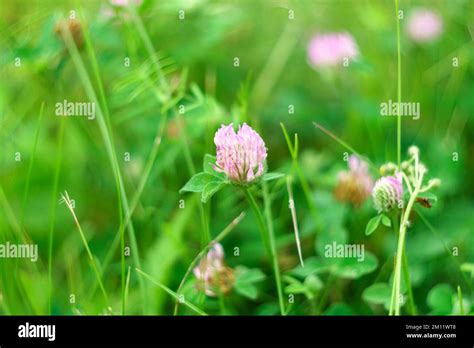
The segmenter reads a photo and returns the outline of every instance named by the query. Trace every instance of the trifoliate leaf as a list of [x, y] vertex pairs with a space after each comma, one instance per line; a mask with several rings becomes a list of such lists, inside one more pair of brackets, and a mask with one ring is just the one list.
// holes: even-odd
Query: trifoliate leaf
[[202, 192], [207, 184], [211, 182], [212, 181], [216, 181], [215, 177], [207, 173], [202, 172], [197, 174], [196, 174], [181, 188], [180, 193], [183, 192]]
[[257, 299], [258, 295], [258, 292], [256, 287], [251, 283], [236, 283], [234, 286], [235, 291], [241, 295], [248, 298], [253, 300]]
[[238, 269], [237, 282], [247, 282], [252, 283], [261, 281], [265, 278], [265, 274], [259, 269], [248, 269], [243, 267], [239, 267]]
[[265, 278], [265, 274], [261, 270], [257, 269], [250, 269], [241, 266], [236, 269], [236, 281], [234, 285], [235, 291], [241, 295], [254, 300], [258, 297], [258, 291], [255, 283], [257, 283], [261, 281]]
[[208, 183], [207, 183], [202, 192], [201, 197], [201, 203], [205, 203], [216, 193], [225, 185], [225, 182], [221, 181], [212, 181]]

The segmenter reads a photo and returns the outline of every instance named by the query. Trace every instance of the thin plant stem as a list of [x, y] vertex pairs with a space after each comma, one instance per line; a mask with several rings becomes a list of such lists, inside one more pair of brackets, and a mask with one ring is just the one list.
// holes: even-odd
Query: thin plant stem
[[394, 299], [395, 303], [394, 314], [396, 315], [400, 315], [400, 297], [401, 289], [400, 291], [401, 279], [401, 271], [402, 259], [404, 247], [406, 229], [401, 227], [398, 242], [397, 253], [395, 269], [395, 276], [394, 280], [395, 284], [395, 292]]
[[268, 255], [271, 255], [271, 249], [268, 235], [263, 216], [261, 213], [259, 208], [253, 196], [247, 188], [243, 188], [243, 192], [255, 216], [257, 220], [258, 227], [264, 244], [264, 246]]
[[[184, 121], [180, 113], [176, 111], [176, 116], [178, 120], [178, 124], [180, 135], [180, 137], [184, 151], [184, 155], [186, 164], [188, 168], [189, 173], [191, 176], [195, 174], [196, 170], [193, 162], [189, 143], [188, 142], [188, 138], [185, 127], [181, 125], [184, 125]], [[209, 227], [209, 208], [205, 208], [202, 202], [199, 206], [200, 215], [203, 231], [201, 238], [201, 245], [205, 246], [211, 239]]]
[[[119, 225], [123, 226], [123, 213], [128, 214], [129, 210], [128, 202], [115, 148], [113, 139], [105, 100], [101, 100], [105, 103], [104, 110], [101, 106], [98, 98], [81, 57], [70, 32], [66, 29], [65, 34], [65, 41], [66, 45], [84, 88], [89, 99], [97, 105], [97, 118], [100, 132], [103, 139], [114, 177], [116, 186], [117, 196], [117, 201], [119, 212]], [[99, 90], [103, 89], [98, 72], [97, 63], [87, 30], [84, 35], [89, 56], [95, 65], [93, 63], [95, 77], [99, 84]], [[139, 253], [132, 222], [128, 227], [133, 258], [136, 265], [140, 267]], [[124, 251], [122, 248], [121, 253], [121, 287], [122, 311], [125, 298], [125, 258]], [[143, 282], [139, 281], [144, 303], [147, 301]], [[125, 236], [123, 231], [121, 237], [121, 246], [125, 247]]]
[[[144, 272], [137, 268], [136, 267], [136, 271], [154, 284], [159, 287], [170, 295], [174, 298], [178, 300], [179, 298], [178, 294], [177, 294], [173, 291], [161, 283], [160, 283], [155, 280], [150, 276]], [[183, 304], [198, 314], [203, 316], [207, 316], [207, 313], [206, 313], [195, 305], [188, 301], [184, 301]]]
[[[402, 268], [405, 284], [407, 289], [408, 301], [408, 309], [411, 315], [416, 315], [416, 306], [414, 300], [409, 271], [407, 255], [406, 254], [406, 246], [404, 246], [403, 255], [403, 261]], [[392, 225], [396, 238], [399, 232], [399, 219], [397, 213], [391, 220]], [[392, 293], [391, 304], [389, 314], [392, 315], [395, 307], [395, 289], [394, 291], [395, 282], [393, 282], [392, 287]]]
[[405, 239], [406, 230], [408, 223], [408, 219], [419, 191], [419, 185], [416, 185], [405, 210], [402, 215], [399, 234], [398, 238], [399, 238], [398, 242], [396, 263], [395, 276], [395, 311], [395, 315], [400, 315], [400, 291], [401, 271], [403, 259], [403, 255]]
[[398, 102], [397, 115], [397, 160], [399, 172], [401, 168], [401, 138], [402, 124], [400, 108], [402, 95], [402, 90], [401, 67], [401, 56], [400, 33], [400, 21], [398, 18], [398, 0], [395, 0], [395, 8], [396, 12], [395, 16], [397, 25], [397, 98]]
[[125, 294], [125, 299], [124, 304], [125, 302], [123, 313], [122, 311], [123, 316], [125, 314], [126, 302], [128, 298], [129, 288], [130, 282], [131, 268], [132, 267], [128, 266], [127, 277], [126, 277]]
[[295, 136], [294, 144], [292, 144], [285, 127], [283, 123], [279, 123], [281, 127], [287, 143], [292, 159], [292, 164], [293, 168], [296, 173], [301, 184], [302, 189], [315, 224], [318, 230], [321, 226], [321, 223], [318, 212], [311, 193], [311, 190], [305, 175], [304, 174], [299, 165], [298, 158], [298, 137], [296, 133]]
[[287, 190], [289, 197], [289, 203], [293, 224], [295, 237], [297, 248], [299, 258], [301, 266], [304, 267], [304, 264], [300, 241], [298, 225], [297, 221], [296, 210], [293, 195], [292, 189], [291, 185], [292, 179], [291, 177], [287, 177]]
[[49, 314], [52, 315], [52, 294], [53, 290], [52, 281], [52, 267], [53, 257], [54, 235], [56, 215], [56, 210], [58, 193], [58, 189], [59, 177], [62, 159], [62, 153], [64, 133], [65, 123], [64, 118], [61, 122], [58, 138], [58, 151], [56, 159], [54, 179], [53, 180], [53, 189], [51, 199], [51, 211], [49, 231], [48, 244], [48, 306]]
[[457, 287], [458, 298], [460, 309], [460, 313], [461, 315], [465, 315], [464, 311], [463, 300], [461, 289], [459, 285]]
[[268, 185], [266, 182], [262, 182], [263, 193], [264, 207], [265, 216], [267, 223], [268, 228], [270, 245], [272, 253], [272, 261], [279, 301], [280, 309], [282, 315], [286, 315], [286, 313], [283, 298], [283, 291], [277, 253], [275, 236], [273, 223], [273, 219], [271, 211], [271, 201], [270, 196], [268, 190]]
[[37, 145], [39, 136], [40, 128], [44, 112], [44, 101], [43, 101], [40, 108], [40, 112], [38, 121], [34, 137], [33, 145], [31, 153], [31, 159], [28, 166], [28, 170], [27, 175], [25, 188], [23, 196], [22, 206], [22, 210], [21, 214], [20, 223], [21, 228], [23, 229], [24, 225], [25, 210], [29, 192], [31, 177], [35, 156], [36, 150]]
[[280, 274], [276, 250], [276, 246], [270, 210], [270, 203], [268, 195], [268, 191], [264, 183], [263, 191], [265, 208], [268, 226], [265, 224], [265, 220], [252, 194], [248, 188], [243, 189], [245, 195], [256, 217], [262, 237], [267, 253], [271, 260], [273, 268], [277, 290], [280, 310], [281, 315], [286, 315], [285, 308], [284, 309], [283, 290], [281, 284]]
[[416, 315], [417, 313], [416, 306], [414, 300], [413, 291], [410, 278], [409, 267], [408, 259], [406, 251], [406, 245], [404, 246], [403, 255], [403, 263], [402, 267], [404, 276], [404, 279], [406, 286], [408, 298], [408, 309], [410, 314], [412, 315]]
[[335, 280], [336, 279], [333, 273], [330, 273], [327, 279], [325, 288], [322, 294], [321, 295], [320, 300], [317, 306], [317, 313], [320, 314], [321, 314], [326, 303], [327, 299], [329, 295], [329, 291], [331, 287], [331, 286]]
[[343, 147], [347, 150], [368, 163], [371, 168], [378, 172], [379, 168], [375, 165], [374, 165], [370, 159], [364, 156], [363, 156], [358, 152], [355, 149], [333, 133], [318, 123], [314, 121], [313, 120], [313, 125], [317, 128], [324, 132], [327, 135], [337, 142]]
[[[121, 309], [122, 315], [124, 315], [125, 307], [125, 288], [126, 284], [125, 271], [125, 230], [123, 227], [123, 215], [124, 211], [122, 199], [123, 182], [121, 178], [119, 166], [117, 160], [111, 122], [101, 77], [100, 76], [99, 67], [94, 50], [92, 45], [86, 25], [84, 29], [84, 34], [87, 51], [90, 58], [94, 76], [98, 87], [99, 100], [100, 100], [104, 118], [106, 125], [107, 132], [113, 155], [112, 164], [116, 186], [117, 204], [119, 218], [121, 250]], [[84, 17], [82, 13], [82, 7], [79, 6], [82, 20]]]
[[73, 205], [69, 197], [67, 192], [63, 192], [65, 193], [61, 195], [62, 199], [62, 202], [64, 202], [71, 213], [72, 216], [79, 232], [88, 256], [91, 266], [92, 267], [98, 282], [106, 303], [108, 303], [108, 297], [99, 272], [93, 256], [88, 244], [87, 240], [80, 224], [75, 213]]
[[[394, 266], [394, 270], [393, 275], [394, 273], [392, 284], [391, 300], [390, 303], [389, 315], [393, 315], [394, 310], [395, 306], [395, 277], [396, 261], [393, 262]], [[392, 217], [391, 221], [394, 232], [394, 234], [396, 238], [398, 237], [399, 229], [399, 220], [398, 213], [396, 216]], [[395, 257], [396, 259], [396, 254]]]
[[137, 25], [135, 26], [139, 34], [150, 57], [151, 57], [153, 66], [156, 74], [159, 79], [160, 86], [163, 92], [169, 97], [169, 91], [170, 89], [168, 83], [164, 74], [160, 63], [156, 55], [156, 53], [151, 40], [141, 18], [137, 12], [135, 7], [133, 5], [128, 7], [130, 11], [132, 19], [135, 23]]
[[[162, 132], [160, 130], [156, 136], [151, 150], [144, 169], [143, 174], [140, 180], [136, 190], [132, 198], [130, 205], [129, 213], [126, 215], [122, 229], [127, 227], [137, 206], [139, 201], [147, 182], [154, 163], [156, 159], [158, 151], [161, 141]], [[101, 274], [103, 275], [111, 262], [114, 255], [119, 244], [122, 231], [119, 230], [103, 262]]]

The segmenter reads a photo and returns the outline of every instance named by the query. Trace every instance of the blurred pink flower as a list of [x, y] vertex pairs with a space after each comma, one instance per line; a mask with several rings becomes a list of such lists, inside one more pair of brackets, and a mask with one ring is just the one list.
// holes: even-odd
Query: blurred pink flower
[[317, 34], [312, 37], [308, 45], [308, 55], [310, 63], [316, 68], [321, 67], [336, 66], [334, 65], [342, 64], [345, 58], [352, 60], [356, 58], [359, 54], [358, 47], [352, 35], [346, 32], [336, 32], [332, 33]]
[[412, 40], [420, 43], [433, 41], [439, 37], [443, 30], [443, 22], [440, 16], [436, 13], [428, 9], [419, 8], [413, 11], [408, 18], [407, 31], [409, 35]]
[[133, 3], [135, 6], [139, 6], [142, 4], [143, 0], [110, 0], [110, 3], [115, 6], [125, 7], [128, 6]]
[[224, 260], [224, 252], [221, 244], [215, 243], [209, 250], [206, 256], [201, 259], [199, 265], [194, 268], [193, 272], [198, 281], [197, 286], [199, 290], [203, 290], [207, 296], [214, 297], [220, 293], [225, 294], [231, 290], [235, 279], [232, 269], [226, 266]]
[[216, 147], [216, 164], [213, 168], [219, 172], [224, 172], [231, 181], [243, 184], [248, 184], [263, 175], [267, 153], [265, 144], [260, 135], [245, 123], [241, 127], [240, 124], [237, 134], [234, 130], [232, 122], [229, 126], [222, 125], [215, 135], [214, 140]]
[[341, 201], [352, 203], [355, 207], [359, 206], [371, 195], [373, 186], [373, 180], [368, 170], [368, 164], [354, 155], [350, 155], [348, 162], [349, 171], [343, 171], [338, 174], [338, 183], [334, 192], [336, 198]]

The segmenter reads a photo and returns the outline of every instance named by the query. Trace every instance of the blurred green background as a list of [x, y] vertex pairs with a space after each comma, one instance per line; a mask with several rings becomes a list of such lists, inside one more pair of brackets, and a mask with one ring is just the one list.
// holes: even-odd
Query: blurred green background
[[[29, 241], [39, 245], [39, 262], [22, 259], [0, 259], [0, 314], [121, 314], [120, 218], [114, 155], [123, 185], [122, 203], [134, 208], [124, 244], [132, 250], [125, 258], [127, 274], [126, 314], [173, 314], [175, 298], [135, 272], [136, 266], [175, 292], [190, 263], [203, 246], [203, 231], [207, 227], [214, 237], [244, 210], [248, 214], [223, 241], [227, 265], [240, 272], [235, 289], [223, 298], [210, 298], [197, 291], [192, 273], [184, 286], [184, 295], [209, 314], [278, 314], [278, 304], [272, 270], [263, 248], [254, 217], [239, 191], [227, 186], [202, 207], [197, 194], [179, 194], [179, 189], [202, 167], [203, 155], [216, 153], [212, 137], [221, 124], [247, 122], [260, 133], [268, 148], [268, 170], [291, 175], [306, 267], [299, 267], [285, 179], [269, 182], [273, 220], [289, 315], [386, 314], [396, 242], [393, 232], [384, 226], [368, 238], [364, 233], [367, 221], [376, 214], [370, 198], [359, 209], [333, 198], [338, 172], [346, 169], [345, 148], [311, 123], [315, 120], [373, 162], [372, 177], [378, 179], [377, 167], [388, 161], [396, 161], [396, 118], [380, 116], [380, 103], [397, 97], [397, 43], [394, 1], [271, 1], [145, 1], [132, 10], [101, 1], [5, 0], [0, 5], [1, 80], [0, 97], [0, 232], [2, 243]], [[429, 167], [429, 176], [442, 179], [433, 208], [422, 210], [427, 222], [414, 215], [406, 244], [415, 302], [419, 314], [460, 314], [458, 285], [468, 314], [473, 297], [474, 227], [474, 152], [472, 111], [474, 107], [474, 3], [468, 0], [399, 1], [405, 19], [401, 20], [402, 100], [421, 103], [421, 119], [402, 118], [402, 154], [412, 143], [420, 147], [422, 161]], [[359, 47], [359, 58], [347, 67], [316, 69], [307, 60], [307, 46], [312, 35], [327, 32], [349, 32]], [[436, 11], [443, 20], [443, 32], [436, 41], [420, 45], [411, 41], [406, 32], [406, 15], [419, 6]], [[364, 244], [367, 255], [364, 263], [326, 265], [322, 259], [323, 246], [334, 241]], [[299, 138], [299, 165], [308, 183], [321, 225], [317, 225], [298, 177], [292, 168], [292, 160], [279, 123]], [[65, 190], [75, 202], [75, 211], [103, 279], [108, 300], [104, 302], [75, 222], [60, 196]], [[55, 103], [64, 101], [91, 101], [97, 97], [96, 119], [55, 116]], [[184, 306], [180, 306], [180, 314], [194, 313]], [[134, 248], [130, 225], [137, 240]], [[453, 67], [454, 58], [459, 58], [459, 66]]]

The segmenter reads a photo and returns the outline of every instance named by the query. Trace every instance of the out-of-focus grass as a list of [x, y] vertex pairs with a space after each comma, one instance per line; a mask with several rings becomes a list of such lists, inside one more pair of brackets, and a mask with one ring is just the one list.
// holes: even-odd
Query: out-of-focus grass
[[[204, 154], [214, 153], [213, 136], [220, 124], [248, 122], [261, 133], [268, 149], [268, 169], [294, 175], [293, 190], [305, 267], [299, 265], [285, 182], [269, 182], [267, 216], [271, 216], [285, 296], [295, 295], [295, 302], [286, 304], [289, 314], [386, 314], [385, 306], [368, 303], [365, 290], [375, 283], [390, 283], [396, 236], [386, 227], [369, 237], [364, 235], [366, 223], [375, 214], [370, 199], [358, 209], [337, 201], [332, 195], [339, 171], [348, 167], [343, 158], [348, 146], [372, 161], [371, 174], [377, 179], [377, 166], [387, 161], [397, 162], [397, 118], [380, 117], [380, 102], [397, 99], [397, 33], [394, 1], [155, 1], [147, 0], [132, 11], [114, 10], [112, 18], [106, 16], [111, 4], [97, 1], [4, 1], [0, 4], [0, 53], [2, 85], [0, 96], [0, 243], [31, 241], [39, 245], [39, 261], [33, 264], [27, 259], [0, 259], [0, 314], [172, 314], [176, 299], [137, 273], [136, 267], [174, 294], [182, 293], [197, 309], [206, 313], [251, 314], [278, 314], [278, 298], [271, 264], [261, 243], [255, 217], [250, 214], [222, 241], [229, 266], [261, 270], [267, 277], [255, 286], [258, 295], [253, 299], [234, 291], [220, 299], [206, 297], [197, 291], [192, 276], [177, 290], [195, 256], [248, 206], [238, 191], [226, 187], [203, 206], [193, 194], [179, 194], [180, 187], [201, 167]], [[442, 178], [437, 204], [414, 217], [405, 243], [417, 312], [449, 314], [439, 303], [451, 299], [453, 311], [462, 294], [463, 305], [473, 303], [473, 280], [459, 265], [473, 261], [474, 189], [470, 174], [474, 169], [473, 121], [470, 113], [474, 107], [472, 31], [474, 8], [471, 1], [398, 1], [405, 14], [422, 5], [436, 10], [444, 20], [444, 32], [436, 42], [426, 45], [413, 44], [406, 35], [405, 22], [400, 22], [402, 100], [420, 102], [422, 115], [418, 121], [403, 117], [400, 144], [402, 156], [410, 144], [418, 144], [431, 177]], [[306, 47], [311, 34], [329, 31], [349, 31], [357, 41], [361, 58], [349, 67], [324, 74], [308, 65]], [[325, 245], [333, 241], [362, 244], [376, 258], [376, 264], [364, 264], [361, 275], [353, 278], [341, 271], [327, 271], [318, 259]], [[59, 192], [69, 192], [112, 308], [104, 307], [97, 281], [68, 210], [59, 205]], [[96, 101], [97, 119], [55, 117], [55, 103], [64, 101]], [[54, 29], [73, 9], [84, 31], [83, 44], [76, 47], [73, 36], [63, 40]], [[193, 308], [180, 307], [180, 314], [193, 314]], [[459, 57], [459, 67], [452, 67], [452, 57]], [[295, 19], [288, 19], [288, 10], [294, 10]], [[280, 123], [284, 123], [288, 137], [281, 132]], [[21, 58], [21, 66], [15, 66], [15, 58]], [[298, 145], [290, 138], [298, 133]], [[327, 134], [312, 125], [317, 122]], [[182, 9], [186, 19], [178, 19]], [[237, 56], [241, 64], [233, 66]]]

